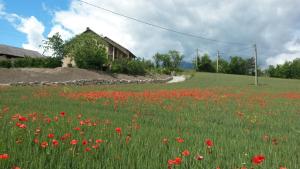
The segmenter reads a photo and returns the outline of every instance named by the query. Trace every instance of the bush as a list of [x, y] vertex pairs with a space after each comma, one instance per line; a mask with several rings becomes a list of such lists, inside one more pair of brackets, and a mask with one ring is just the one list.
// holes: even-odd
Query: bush
[[15, 60], [13, 63], [13, 67], [20, 68], [28, 67], [37, 68], [52, 68], [61, 67], [62, 63], [61, 58], [55, 57], [36, 58], [34, 58], [26, 57], [24, 58]]
[[78, 35], [65, 44], [65, 52], [71, 57], [73, 57], [78, 68], [89, 69], [99, 70], [103, 68], [103, 67], [107, 62], [108, 55], [106, 51], [106, 47], [107, 45], [105, 41], [100, 37], [97, 35], [93, 33], [83, 33], [85, 34]]
[[61, 67], [62, 65], [62, 59], [59, 57], [49, 57], [45, 58], [44, 62], [43, 67], [48, 68], [52, 68]]
[[0, 68], [11, 68], [12, 66], [12, 64], [10, 60], [3, 60], [1, 61], [0, 62]]
[[133, 75], [145, 75], [147, 72], [147, 68], [149, 68], [152, 66], [146, 61], [147, 62], [138, 59], [136, 60], [118, 59], [112, 63], [111, 72], [116, 73], [121, 73]]

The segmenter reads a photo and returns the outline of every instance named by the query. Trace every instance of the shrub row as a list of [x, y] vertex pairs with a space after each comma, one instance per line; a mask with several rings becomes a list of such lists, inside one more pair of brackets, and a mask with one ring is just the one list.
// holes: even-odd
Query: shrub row
[[11, 67], [18, 68], [32, 67], [35, 68], [52, 68], [61, 67], [62, 65], [62, 63], [61, 58], [55, 57], [36, 58], [24, 57], [26, 58], [15, 59], [17, 60], [4, 60], [0, 61], [0, 67], [5, 68], [13, 68]]
[[147, 72], [147, 70], [152, 69], [154, 66], [151, 62], [138, 59], [136, 60], [119, 59], [115, 61], [114, 61], [111, 66], [111, 72], [114, 73], [121, 73], [133, 75], [145, 75]]

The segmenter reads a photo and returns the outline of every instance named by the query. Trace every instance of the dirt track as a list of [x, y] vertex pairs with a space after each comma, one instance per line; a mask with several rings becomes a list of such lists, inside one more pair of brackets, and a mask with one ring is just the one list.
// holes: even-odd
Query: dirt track
[[37, 68], [26, 68], [10, 69], [0, 68], [0, 84], [5, 84], [21, 82], [40, 82], [44, 81], [51, 82], [62, 82], [75, 80], [86, 79], [92, 80], [95, 79], [100, 79], [107, 80], [120, 79], [133, 80], [138, 79], [142, 80], [147, 79], [157, 79], [169, 77], [165, 75], [158, 75], [154, 77], [152, 76], [130, 76], [122, 74], [112, 75], [106, 73], [89, 71], [84, 69], [72, 68], [57, 68], [53, 69]]

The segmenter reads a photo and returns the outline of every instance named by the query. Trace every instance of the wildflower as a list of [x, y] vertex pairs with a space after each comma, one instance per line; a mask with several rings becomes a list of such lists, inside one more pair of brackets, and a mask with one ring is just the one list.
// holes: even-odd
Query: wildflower
[[189, 156], [190, 154], [190, 152], [188, 150], [184, 150], [182, 153], [183, 156]]
[[82, 143], [82, 145], [87, 145], [88, 143], [88, 141], [87, 140], [83, 140]]
[[278, 169], [287, 169], [287, 168], [282, 166]]
[[96, 141], [97, 145], [99, 143], [105, 142], [103, 140], [99, 139], [97, 139]]
[[79, 141], [74, 139], [70, 141], [70, 144], [75, 145], [78, 143], [78, 142]]
[[180, 157], [176, 157], [174, 161], [175, 166], [176, 165], [180, 165], [182, 163], [182, 159]]
[[210, 139], [206, 139], [205, 144], [206, 142], [207, 147], [210, 148], [213, 146], [213, 141]]
[[61, 117], [64, 117], [66, 113], [64, 112], [60, 112]]
[[266, 158], [262, 155], [256, 155], [252, 157], [252, 163], [254, 164], [258, 164], [262, 163], [265, 159]]
[[28, 119], [26, 117], [20, 116], [19, 117], [19, 121], [28, 121]]
[[121, 132], [121, 128], [117, 127], [119, 128], [115, 128], [115, 130], [120, 136]]
[[99, 144], [95, 144], [97, 145], [93, 145], [92, 148], [96, 149], [99, 148]]
[[34, 138], [33, 142], [36, 144], [40, 143], [38, 142], [40, 141], [36, 138]]
[[176, 137], [176, 141], [179, 143], [183, 143], [184, 141], [184, 139], [178, 137], [177, 139]]
[[73, 128], [74, 130], [79, 131], [81, 130], [80, 127], [77, 127]]
[[4, 160], [9, 158], [9, 155], [7, 154], [0, 154], [0, 159], [3, 159]]
[[12, 167], [12, 169], [21, 169], [21, 168], [17, 166], [13, 166], [15, 167]]
[[57, 117], [56, 115], [54, 118], [54, 122], [55, 120], [57, 122], [59, 119], [58, 115]]
[[205, 158], [201, 155], [197, 154], [195, 158], [196, 160], [200, 161], [204, 159]]
[[91, 148], [87, 147], [85, 148], [85, 152], [87, 152], [91, 151]]
[[18, 126], [20, 128], [24, 129], [28, 127], [24, 124], [18, 123], [17, 121], [16, 126]]
[[54, 134], [53, 133], [49, 133], [51, 134], [48, 134], [48, 138], [54, 138]]
[[45, 141], [41, 143], [41, 147], [44, 148], [48, 147], [48, 142]]
[[168, 139], [166, 138], [163, 139], [163, 144], [168, 144]]
[[52, 142], [53, 147], [54, 146], [58, 146], [59, 142], [57, 140], [53, 139]]

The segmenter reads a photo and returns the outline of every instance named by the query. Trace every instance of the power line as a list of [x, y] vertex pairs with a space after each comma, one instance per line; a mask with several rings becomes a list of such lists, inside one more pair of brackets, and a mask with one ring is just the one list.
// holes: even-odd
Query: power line
[[171, 32], [191, 37], [208, 41], [219, 43], [235, 45], [249, 45], [247, 44], [238, 42], [224, 41], [208, 38], [201, 36], [189, 33], [179, 31], [169, 28], [165, 27], [155, 24], [139, 19], [129, 16], [113, 11], [109, 9], [104, 8], [94, 4], [87, 2], [83, 0], [78, 0], [78, 1], [83, 3], [94, 7], [100, 9], [114, 14], [131, 20], [154, 27], [165, 30]]

